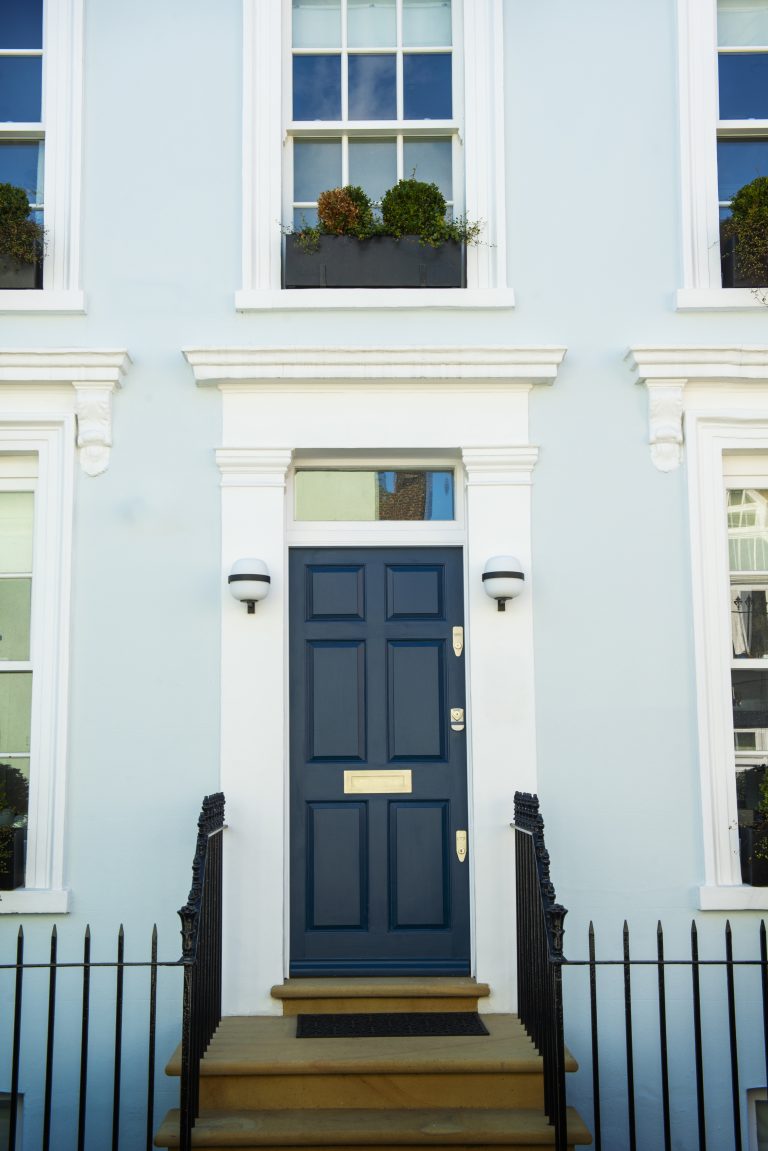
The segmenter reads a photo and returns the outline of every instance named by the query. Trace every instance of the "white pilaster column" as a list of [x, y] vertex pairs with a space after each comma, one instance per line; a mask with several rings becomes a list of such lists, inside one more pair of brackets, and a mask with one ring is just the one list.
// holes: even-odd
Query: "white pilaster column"
[[[286, 765], [285, 640], [287, 621], [287, 589], [284, 492], [292, 451], [285, 449], [220, 449], [216, 456], [222, 478], [222, 591], [221, 748], [221, 785], [226, 798], [224, 929], [224, 1014], [268, 1013], [277, 1009], [268, 992], [272, 984], [282, 982], [284, 970], [285, 794]], [[270, 593], [251, 614], [229, 594], [227, 578], [234, 560], [250, 557], [265, 560], [271, 576]]]
[[[516, 447], [464, 449], [462, 453], [466, 476], [468, 576], [468, 677], [471, 693], [469, 720], [473, 831], [471, 854], [474, 868], [476, 975], [492, 987], [493, 1010], [514, 1010], [516, 1002], [514, 834], [510, 827], [513, 816], [513, 798], [515, 790], [536, 791], [536, 767], [531, 572], [530, 484], [538, 449], [527, 445]], [[496, 554], [513, 554], [519, 558], [526, 577], [523, 592], [501, 612], [483, 590], [482, 575], [486, 560]]]

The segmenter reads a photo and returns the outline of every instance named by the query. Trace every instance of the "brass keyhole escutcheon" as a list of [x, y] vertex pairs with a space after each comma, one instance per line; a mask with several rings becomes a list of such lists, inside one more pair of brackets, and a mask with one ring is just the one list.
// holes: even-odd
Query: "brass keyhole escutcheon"
[[451, 708], [451, 730], [458, 732], [463, 731], [465, 726], [464, 719], [464, 708]]
[[465, 860], [467, 852], [467, 830], [458, 830], [456, 833], [456, 853], [459, 860], [462, 864]]

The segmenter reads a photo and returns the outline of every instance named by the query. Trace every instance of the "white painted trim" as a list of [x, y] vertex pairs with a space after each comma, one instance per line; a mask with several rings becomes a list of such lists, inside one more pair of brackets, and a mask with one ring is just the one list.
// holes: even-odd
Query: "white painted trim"
[[125, 350], [51, 349], [41, 351], [33, 349], [0, 349], [0, 396], [6, 400], [3, 411], [10, 411], [10, 398], [16, 392], [15, 403], [22, 406], [37, 389], [59, 388], [59, 406], [76, 416], [76, 440], [82, 470], [91, 477], [100, 474], [108, 468], [112, 439], [112, 395], [120, 387], [131, 360]]
[[70, 304], [79, 294], [81, 167], [83, 68], [83, 0], [48, 0], [44, 7], [44, 56], [43, 119], [45, 130], [45, 175], [44, 200], [47, 249], [44, 265], [44, 290], [70, 294]]
[[563, 347], [400, 347], [386, 348], [310, 347], [236, 348], [189, 348], [182, 351], [193, 370], [197, 383], [229, 386], [267, 381], [299, 381], [310, 383], [332, 379], [339, 381], [429, 381], [443, 385], [448, 381], [514, 381], [527, 385], [552, 383], [565, 353]]
[[768, 907], [768, 893], [741, 885], [730, 681], [731, 655], [727, 526], [725, 511], [723, 454], [734, 451], [768, 451], [768, 345], [706, 345], [636, 346], [627, 353], [626, 361], [649, 391], [650, 438], [653, 450], [674, 467], [680, 460], [684, 440], [687, 459], [692, 584], [692, 605], [696, 666], [697, 702], [705, 880], [697, 895], [702, 909], [731, 910]]
[[[510, 289], [428, 289], [324, 289], [280, 290], [242, 290], [235, 293], [235, 307], [239, 312], [326, 310], [408, 310], [429, 308], [478, 310], [499, 309], [512, 310], [515, 306], [514, 292]], [[468, 250], [468, 260], [475, 249], [471, 246]]]
[[763, 289], [731, 289], [714, 288], [710, 289], [682, 289], [677, 291], [675, 299], [677, 311], [751, 311], [757, 309], [765, 309], [768, 304], [768, 292]]
[[717, 23], [716, 0], [678, 0], [679, 92], [681, 145], [681, 213], [683, 236], [683, 289], [721, 290], [719, 223], [717, 184]]
[[701, 910], [726, 911], [761, 911], [768, 910], [768, 888], [739, 885], [731, 886], [703, 886], [698, 889], [698, 905]]
[[0, 313], [48, 313], [81, 314], [86, 312], [85, 294], [81, 291], [73, 291], [49, 289], [11, 290], [0, 291]]
[[55, 914], [68, 914], [70, 896], [68, 890], [41, 890], [19, 889], [14, 891], [8, 891], [0, 893], [0, 915]]
[[[222, 445], [215, 455], [221, 471], [222, 525], [221, 782], [229, 800], [224, 938], [235, 941], [225, 954], [225, 1009], [228, 1013], [275, 1012], [267, 987], [283, 978], [289, 958], [284, 930], [287, 907], [287, 563], [289, 546], [301, 543], [360, 545], [420, 542], [464, 547], [466, 562], [467, 710], [470, 754], [476, 974], [494, 987], [493, 1010], [511, 1010], [515, 1002], [514, 978], [508, 967], [514, 944], [514, 849], [508, 830], [515, 788], [536, 790], [531, 573], [531, 478], [538, 450], [528, 443], [528, 394], [534, 384], [551, 384], [564, 354], [563, 348], [196, 348], [184, 352], [198, 384], [218, 386], [222, 397]], [[432, 525], [295, 525], [287, 508], [286, 476], [291, 464], [362, 461], [461, 462], [465, 473], [463, 523]], [[506, 551], [520, 556], [527, 575], [525, 591], [503, 616], [483, 590], [481, 575], [488, 556]], [[226, 576], [233, 560], [255, 554], [267, 563], [272, 579], [269, 595], [249, 617], [227, 591]], [[278, 882], [253, 885], [266, 857]], [[435, 396], [449, 397], [435, 420]]]
[[[281, 247], [283, 136], [286, 60], [282, 0], [244, 0], [243, 213], [243, 284], [235, 299], [238, 310], [259, 310], [280, 307], [280, 299], [298, 294], [281, 289]], [[464, 70], [464, 161], [466, 212], [470, 218], [486, 220], [486, 243], [468, 251], [468, 294], [475, 290], [505, 291], [507, 287], [507, 254], [505, 214], [503, 20], [503, 0], [466, 0], [462, 7], [462, 51]], [[455, 307], [449, 291], [436, 293], [429, 307]], [[387, 307], [398, 306], [382, 297], [363, 306]], [[502, 306], [510, 307], [513, 301], [509, 295]], [[320, 306], [339, 307], [338, 300]], [[314, 306], [307, 301], [299, 307]]]
[[29, 816], [26, 877], [30, 891], [11, 892], [0, 899], [0, 914], [32, 910], [66, 910], [66, 895], [63, 891], [64, 822], [67, 740], [67, 699], [72, 520], [73, 508], [73, 463], [74, 415], [43, 414], [0, 421], [0, 450], [16, 453], [23, 451], [36, 453], [38, 464], [35, 506], [31, 655], [33, 674]]

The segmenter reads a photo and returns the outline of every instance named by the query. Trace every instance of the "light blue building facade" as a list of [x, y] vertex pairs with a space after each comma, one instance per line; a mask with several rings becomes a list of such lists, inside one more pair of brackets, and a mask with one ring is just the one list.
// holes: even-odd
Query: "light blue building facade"
[[[0, 181], [23, 186], [47, 234], [41, 286], [0, 288], [0, 746], [7, 793], [23, 779], [10, 850], [21, 859], [0, 897], [1, 962], [12, 962], [20, 923], [30, 952], [45, 954], [54, 921], [66, 955], [79, 956], [87, 923], [100, 957], [112, 959], [118, 923], [125, 924], [127, 954], [144, 959], [155, 922], [163, 958], [174, 958], [200, 797], [221, 788], [227, 796], [224, 905], [225, 1011], [240, 1014], [277, 1012], [269, 988], [301, 969], [291, 929], [296, 830], [291, 779], [299, 675], [288, 651], [294, 626], [316, 617], [290, 582], [291, 556], [355, 572], [375, 550], [424, 574], [448, 552], [460, 556], [463, 650], [436, 657], [437, 751], [423, 732], [398, 753], [397, 715], [382, 718], [389, 752], [374, 763], [371, 716], [345, 727], [357, 699], [375, 708], [374, 680], [346, 661], [352, 632], [306, 641], [343, 654], [306, 670], [317, 762], [364, 773], [442, 759], [445, 739], [462, 738], [466, 826], [419, 824], [453, 858], [454, 831], [466, 832], [467, 922], [455, 962], [380, 950], [371, 971], [461, 970], [491, 984], [490, 1011], [516, 1009], [513, 792], [540, 795], [557, 894], [567, 909], [565, 955], [583, 959], [590, 919], [603, 955], [619, 956], [625, 918], [638, 955], [652, 959], [661, 917], [669, 956], [688, 956], [691, 918], [714, 956], [730, 918], [739, 955], [752, 958], [768, 895], [761, 852], [762, 790], [768, 746], [768, 304], [764, 288], [723, 287], [720, 229], [736, 190], [768, 172], [768, 3], [764, 0], [646, 0], [645, 4], [527, 5], [508, 0], [221, 0], [220, 4], [102, 0], [8, 0], [0, 22]], [[461, 287], [283, 288], [284, 229], [313, 217], [320, 191], [352, 182], [374, 197], [411, 175], [439, 183], [453, 213], [484, 221]], [[755, 1147], [766, 1065], [750, 1037], [740, 1057], [743, 1136]], [[583, 1065], [590, 1061], [587, 984], [566, 972], [566, 1041]], [[238, 559], [260, 558], [272, 580], [252, 615], [231, 596], [227, 576]], [[500, 613], [485, 591], [482, 573], [492, 556], [517, 557], [524, 590]], [[311, 824], [318, 875], [336, 852], [362, 850], [341, 825]], [[178, 1042], [178, 982], [165, 972], [159, 1027], [160, 1059]], [[383, 513], [384, 496], [425, 473], [430, 496], [418, 508]], [[675, 1113], [681, 1147], [694, 1146], [690, 1083], [682, 1071]], [[316, 973], [368, 969], [341, 946], [314, 960]], [[605, 1147], [623, 1146], [624, 1110], [612, 1102], [603, 1115]], [[28, 1085], [23, 1147], [39, 1145], [40, 1105]], [[446, 697], [444, 670], [456, 658], [464, 669], [461, 701]], [[573, 1099], [589, 1123], [591, 1089], [577, 1076]], [[640, 1119], [641, 1146], [661, 1146], [654, 1119]], [[343, 799], [325, 792], [308, 800], [313, 818]], [[412, 684], [432, 673], [417, 660], [406, 676], [401, 716]], [[114, 1021], [106, 1009], [90, 1025], [109, 1044]], [[690, 1010], [681, 988], [672, 1011], [682, 1035]], [[710, 1134], [729, 1127], [728, 1099], [712, 1113]], [[353, 618], [333, 596], [316, 618]], [[745, 1020], [760, 1007], [752, 983], [738, 1007]], [[380, 695], [400, 699], [395, 662]], [[635, 1043], [658, 1052], [658, 1040], [638, 1028]], [[450, 709], [461, 703], [463, 731], [449, 729]], [[135, 1071], [127, 1038], [124, 1099]], [[159, 1104], [174, 1096], [158, 1071]]]

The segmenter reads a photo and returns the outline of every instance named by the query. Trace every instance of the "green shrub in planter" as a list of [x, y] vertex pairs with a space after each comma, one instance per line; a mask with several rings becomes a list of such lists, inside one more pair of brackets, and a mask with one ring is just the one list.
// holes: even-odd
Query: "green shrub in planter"
[[445, 238], [447, 204], [437, 185], [412, 179], [401, 180], [384, 194], [381, 204], [383, 229], [386, 234], [398, 237], [406, 235], [416, 235], [429, 244], [441, 243]]
[[731, 202], [731, 217], [723, 222], [722, 233], [724, 238], [734, 237], [735, 245], [736, 271], [738, 277], [757, 286], [768, 286], [768, 177], [762, 175], [737, 191]]
[[43, 254], [44, 246], [44, 228], [29, 218], [30, 206], [28, 197], [24, 189], [7, 183], [0, 183], [0, 256], [22, 265], [35, 264]]
[[366, 238], [374, 232], [373, 204], [361, 187], [349, 185], [343, 187], [324, 191], [318, 198], [318, 216], [321, 233], [337, 235], [349, 235], [359, 238]]

